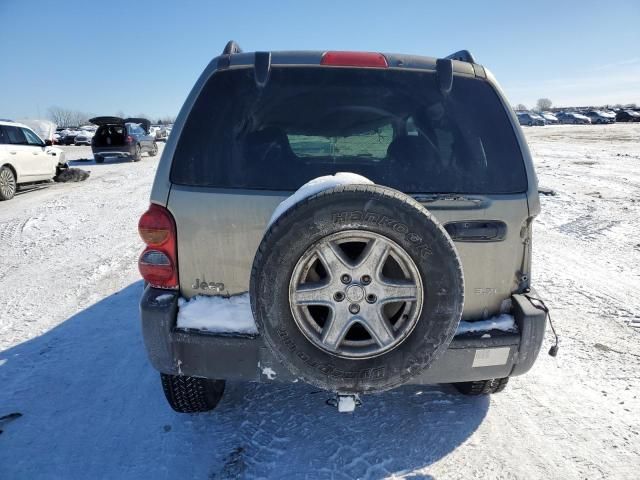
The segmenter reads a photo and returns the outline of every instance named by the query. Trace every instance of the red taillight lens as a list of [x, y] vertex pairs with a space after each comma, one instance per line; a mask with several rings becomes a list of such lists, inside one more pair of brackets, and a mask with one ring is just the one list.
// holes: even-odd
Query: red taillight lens
[[125, 140], [126, 144], [132, 144], [133, 142], [133, 137], [130, 135], [128, 135]]
[[138, 226], [139, 234], [147, 246], [139, 258], [139, 270], [143, 278], [152, 286], [162, 288], [177, 288], [178, 284], [176, 231], [175, 222], [170, 212], [166, 208], [152, 203], [148, 210], [141, 216]]
[[388, 64], [386, 58], [381, 53], [365, 52], [340, 52], [330, 51], [323, 54], [321, 61], [321, 65], [332, 66], [345, 66], [366, 67], [387, 68]]

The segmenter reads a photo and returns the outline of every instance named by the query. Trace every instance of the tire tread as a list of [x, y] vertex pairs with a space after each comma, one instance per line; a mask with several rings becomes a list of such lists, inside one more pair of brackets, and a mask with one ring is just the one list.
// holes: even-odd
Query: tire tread
[[210, 380], [196, 377], [177, 375], [161, 374], [161, 382], [165, 396], [172, 409], [180, 413], [192, 413], [209, 411], [215, 408], [219, 402], [224, 391], [224, 380]]
[[490, 379], [477, 381], [454, 383], [455, 388], [461, 393], [466, 395], [475, 396], [499, 393], [505, 389], [510, 377], [504, 377], [506, 378]]

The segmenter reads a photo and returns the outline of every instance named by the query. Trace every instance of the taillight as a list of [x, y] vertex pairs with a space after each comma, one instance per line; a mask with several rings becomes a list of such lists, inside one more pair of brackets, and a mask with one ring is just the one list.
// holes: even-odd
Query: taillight
[[133, 137], [131, 135], [127, 135], [126, 139], [125, 140], [126, 144], [132, 144], [133, 142]]
[[139, 233], [146, 246], [139, 258], [138, 264], [141, 275], [151, 286], [162, 288], [178, 289], [177, 251], [176, 232], [175, 222], [170, 212], [166, 208], [152, 203], [148, 210], [141, 216], [138, 226]]
[[343, 66], [366, 67], [387, 68], [388, 64], [385, 56], [380, 53], [368, 52], [354, 52], [334, 51], [324, 52], [321, 61], [321, 65], [330, 66]]

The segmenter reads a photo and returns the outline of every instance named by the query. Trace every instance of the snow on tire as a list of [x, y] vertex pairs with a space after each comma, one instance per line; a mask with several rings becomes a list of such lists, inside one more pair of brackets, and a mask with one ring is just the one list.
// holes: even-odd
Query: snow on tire
[[407, 382], [427, 368], [446, 350], [456, 330], [463, 308], [463, 278], [461, 264], [453, 243], [438, 221], [421, 205], [409, 196], [395, 190], [375, 185], [345, 185], [326, 190], [302, 201], [289, 209], [270, 226], [260, 245], [253, 264], [250, 289], [252, 309], [259, 330], [268, 348], [297, 377], [320, 388], [343, 393], [382, 392]]

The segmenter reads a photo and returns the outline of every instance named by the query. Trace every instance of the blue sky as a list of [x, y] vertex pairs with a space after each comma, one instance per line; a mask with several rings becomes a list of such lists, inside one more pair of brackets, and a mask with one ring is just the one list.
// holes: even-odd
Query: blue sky
[[557, 105], [577, 105], [640, 102], [640, 1], [455, 1], [439, 2], [417, 1], [258, 1], [250, 2], [110, 0], [99, 2], [0, 0], [3, 53], [0, 65], [0, 117], [45, 116], [48, 108], [53, 105], [99, 114], [113, 114], [121, 110], [129, 114], [146, 113], [152, 117], [176, 114], [203, 67], [220, 52], [228, 39], [235, 39], [245, 51], [297, 49], [383, 51], [442, 56], [466, 47], [495, 74], [513, 104], [523, 103], [531, 107], [539, 97], [548, 97]]

